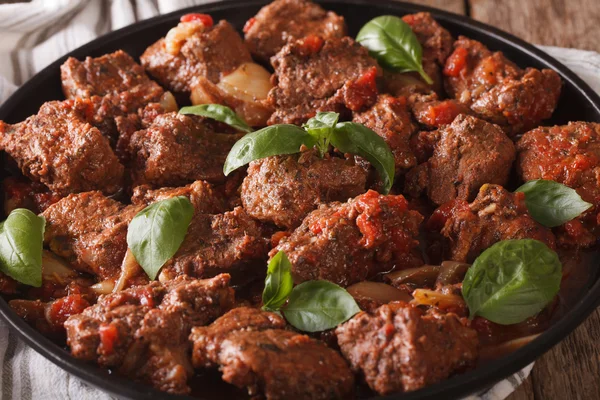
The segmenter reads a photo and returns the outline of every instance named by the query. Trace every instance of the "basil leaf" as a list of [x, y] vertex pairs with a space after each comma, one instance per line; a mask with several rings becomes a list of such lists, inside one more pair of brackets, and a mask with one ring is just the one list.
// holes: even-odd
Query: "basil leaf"
[[38, 287], [42, 286], [42, 261], [43, 239], [46, 219], [42, 216], [38, 216], [29, 210], [25, 209], [16, 209], [11, 212], [6, 220], [0, 224], [0, 270], [4, 273], [17, 281], [27, 285]]
[[178, 196], [154, 203], [140, 211], [132, 220], [129, 225], [127, 235], [127, 243], [137, 261], [147, 274], [150, 279], [154, 280], [163, 265], [177, 252], [185, 237], [194, 213], [194, 209], [189, 199], [183, 196]]
[[247, 134], [235, 143], [228, 155], [225, 162], [223, 171], [226, 176], [236, 169], [245, 165], [252, 161], [276, 155], [291, 154], [299, 153], [301, 145], [305, 145], [310, 148], [314, 146], [316, 142], [314, 138], [303, 129], [294, 125], [281, 124], [270, 126], [254, 132]]
[[318, 112], [316, 116], [308, 120], [306, 124], [302, 126], [309, 134], [315, 138], [317, 147], [322, 158], [329, 149], [330, 138], [333, 130], [338, 122], [339, 118], [339, 114], [334, 112]]
[[507, 240], [496, 243], [482, 253], [468, 270], [463, 283], [463, 296], [469, 308], [471, 318], [478, 315], [498, 324], [509, 325], [521, 322], [541, 311], [555, 297], [559, 290], [562, 276], [562, 267], [557, 254], [540, 241], [529, 239]]
[[515, 191], [525, 193], [525, 201], [529, 212], [534, 220], [547, 227], [554, 227], [559, 226], [577, 217], [594, 205], [582, 200], [580, 196], [575, 190], [557, 182], [549, 180], [538, 179], [527, 182]]
[[291, 264], [284, 251], [279, 251], [271, 260], [268, 265], [267, 276], [265, 280], [265, 286], [262, 297], [263, 303], [263, 310], [277, 310], [284, 305], [293, 288], [293, 279], [291, 273]]
[[378, 135], [370, 129], [360, 124], [349, 122], [337, 123], [330, 140], [332, 144], [342, 152], [356, 154], [366, 159], [375, 167], [379, 174], [383, 183], [383, 191], [386, 195], [391, 188], [394, 181], [395, 167], [394, 157], [387, 143]]
[[282, 310], [286, 319], [291, 325], [300, 330], [308, 332], [316, 332], [330, 329], [347, 320], [360, 311], [360, 310], [354, 299], [346, 290], [335, 284], [324, 280], [308, 281], [300, 284], [293, 289], [289, 298], [288, 304]]
[[222, 122], [234, 128], [247, 133], [254, 131], [248, 124], [229, 107], [217, 104], [203, 104], [201, 105], [189, 106], [181, 108], [179, 111], [180, 114], [203, 116], [209, 118]]
[[379, 16], [366, 23], [361, 29], [355, 40], [368, 49], [371, 56], [377, 60], [382, 67], [398, 72], [407, 72], [414, 71], [418, 72], [427, 84], [433, 84], [432, 79], [424, 72], [422, 64], [422, 47], [410, 26], [397, 16]]

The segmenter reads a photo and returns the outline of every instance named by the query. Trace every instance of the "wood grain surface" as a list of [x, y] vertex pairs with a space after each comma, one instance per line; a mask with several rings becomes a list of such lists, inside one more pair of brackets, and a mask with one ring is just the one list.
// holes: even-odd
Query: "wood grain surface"
[[[459, 14], [463, 14], [506, 31], [534, 44], [561, 46], [600, 51], [600, 0], [417, 0], [409, 1], [434, 7]], [[600, 400], [600, 309], [594, 312], [587, 320], [567, 338], [544, 355], [537, 361], [530, 377], [508, 400]]]

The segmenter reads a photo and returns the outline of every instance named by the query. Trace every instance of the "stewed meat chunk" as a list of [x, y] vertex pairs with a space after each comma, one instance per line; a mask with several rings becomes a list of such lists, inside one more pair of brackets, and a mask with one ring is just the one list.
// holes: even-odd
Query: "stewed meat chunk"
[[234, 305], [234, 292], [229, 286], [229, 276], [224, 274], [208, 280], [195, 280], [184, 276], [163, 284], [153, 282], [145, 286], [138, 286], [116, 293], [101, 297], [97, 304], [84, 310], [81, 314], [69, 317], [65, 324], [67, 331], [67, 342], [75, 358], [97, 362], [100, 366], [113, 368], [123, 375], [151, 384], [157, 389], [172, 393], [190, 393], [187, 383], [193, 372], [188, 353], [190, 349], [188, 338], [191, 327], [209, 323]]
[[354, 377], [347, 364], [339, 354], [321, 342], [304, 335], [284, 330], [285, 322], [276, 314], [245, 308], [237, 308], [220, 318], [208, 327], [194, 328], [190, 337], [194, 344], [193, 357], [194, 366], [198, 368], [206, 368], [219, 366], [223, 374], [223, 380], [241, 388], [246, 387], [250, 396], [264, 396], [267, 400], [290, 399], [347, 399], [353, 394]]
[[478, 356], [478, 336], [475, 330], [465, 325], [457, 315], [450, 313], [444, 314], [434, 309], [424, 312], [416, 306], [400, 302], [381, 306], [372, 313], [362, 312], [336, 329], [338, 343], [343, 354], [350, 363], [353, 370], [362, 374], [371, 389], [381, 395], [385, 395], [401, 391], [413, 391], [448, 378], [453, 373], [463, 371], [474, 366]]
[[377, 95], [376, 78], [382, 73], [376, 61], [369, 56], [367, 49], [355, 42], [350, 37], [325, 39], [312, 35], [287, 44], [271, 61], [275, 71], [272, 79], [275, 86], [269, 93], [268, 99], [276, 110], [269, 120], [269, 124], [288, 123], [300, 124], [312, 117], [319, 111], [333, 111], [347, 114], [348, 110], [357, 111], [370, 107], [375, 103]]
[[138, 64], [125, 51], [120, 50], [96, 58], [88, 57], [82, 62], [70, 56], [61, 67], [61, 75], [63, 91], [67, 98], [89, 98], [93, 96], [103, 96], [120, 93], [134, 88], [140, 85], [152, 83], [158, 86], [149, 79], [142, 66]]
[[417, 162], [416, 158], [410, 148], [410, 139], [413, 133], [417, 130], [417, 126], [412, 122], [410, 113], [408, 110], [405, 97], [396, 98], [389, 95], [380, 95], [375, 105], [366, 111], [354, 114], [353, 121], [362, 124], [371, 129], [384, 139], [390, 148], [394, 156], [396, 171], [397, 174], [401, 174], [410, 168], [415, 166]]
[[288, 237], [283, 239], [271, 253], [272, 256], [278, 251], [284, 251], [292, 264], [292, 273], [296, 283], [311, 280], [323, 279], [331, 281], [342, 286], [365, 280], [380, 272], [399, 267], [413, 266], [414, 259], [411, 252], [418, 244], [417, 237], [420, 224], [423, 218], [418, 212], [409, 210], [407, 202], [403, 196], [381, 195], [371, 190], [345, 203], [335, 202], [321, 206], [307, 216], [299, 227]]
[[352, 162], [333, 157], [319, 158], [315, 150], [309, 150], [297, 155], [274, 156], [252, 162], [248, 169], [248, 174], [242, 183], [241, 195], [243, 206], [250, 216], [265, 222], [271, 222], [279, 226], [287, 228], [294, 228], [298, 226], [309, 212], [313, 210], [321, 203], [335, 201], [343, 201], [356, 196], [364, 192], [367, 178], [365, 170]]
[[150, 46], [141, 57], [142, 64], [150, 74], [169, 90], [189, 96], [193, 104], [216, 103], [223, 104], [232, 108], [252, 126], [264, 125], [271, 112], [265, 101], [270, 85], [268, 72], [261, 67], [253, 63], [251, 56], [242, 39], [231, 24], [223, 20], [213, 26], [205, 21], [193, 20], [182, 22], [171, 30], [167, 36]]
[[516, 153], [513, 143], [498, 126], [468, 115], [460, 115], [450, 125], [442, 127], [437, 133], [438, 140], [434, 144], [433, 156], [425, 163], [420, 165], [409, 172], [407, 176], [405, 191], [413, 197], [417, 197], [425, 189], [429, 198], [435, 203], [440, 205], [454, 199], [467, 200], [473, 199], [481, 186], [486, 183], [490, 183], [503, 185], [507, 182], [509, 173]]
[[88, 100], [49, 101], [41, 107], [37, 115], [32, 116], [20, 123], [10, 125], [0, 121], [0, 147], [14, 159], [25, 176], [48, 187], [51, 191], [64, 196], [69, 194], [93, 190], [100, 190], [107, 194], [112, 194], [121, 189], [124, 169], [111, 148], [107, 139], [94, 127], [86, 121], [92, 107]]
[[126, 237], [128, 224], [131, 220], [144, 206], [127, 206], [104, 196], [98, 191], [68, 195], [51, 206], [42, 214], [46, 219], [45, 242], [54, 253], [68, 260], [73, 266], [79, 270], [93, 274], [105, 279], [113, 278], [118, 275], [127, 248]]
[[535, 239], [543, 242], [551, 248], [555, 248], [555, 238], [550, 230], [533, 220], [529, 214], [525, 202], [525, 196], [522, 192], [511, 193], [498, 185], [484, 185], [474, 201], [470, 204], [463, 200], [452, 201], [444, 205], [434, 212], [428, 224], [433, 228], [441, 228], [441, 232], [449, 249], [450, 260], [465, 262], [473, 262], [478, 255], [498, 241], [513, 239]]
[[184, 196], [188, 198], [194, 207], [195, 212], [199, 214], [217, 214], [226, 211], [225, 199], [213, 189], [211, 185], [203, 181], [196, 181], [186, 186], [175, 188], [165, 187], [153, 190], [149, 185], [142, 185], [135, 188], [131, 200], [133, 204], [139, 204], [148, 205], [155, 202], [178, 196]]
[[184, 274], [196, 277], [210, 277], [222, 272], [226, 272], [234, 274], [246, 270], [251, 267], [258, 266], [262, 269], [268, 253], [268, 241], [264, 236], [260, 225], [249, 216], [241, 207], [237, 207], [233, 211], [212, 215], [196, 213], [190, 225], [185, 239], [176, 254], [165, 265], [161, 274], [169, 279]]
[[565, 224], [566, 235], [561, 234], [561, 239], [565, 239], [573, 244], [581, 246], [588, 246], [595, 243], [594, 235], [586, 231], [593, 230], [598, 224], [598, 206], [600, 202], [600, 124], [583, 122], [571, 122], [567, 125], [550, 127], [540, 127], [528, 132], [517, 142], [518, 157], [517, 170], [524, 181], [539, 179], [553, 180], [575, 189], [582, 199], [595, 206], [579, 218]]
[[469, 107], [482, 118], [502, 126], [511, 136], [520, 133], [539, 125], [541, 121], [550, 117], [557, 104], [561, 89], [561, 80], [556, 72], [548, 69], [538, 70], [533, 68], [521, 69], [498, 52], [493, 53], [479, 42], [461, 36], [454, 44], [454, 52], [448, 57], [444, 71], [447, 94]]
[[249, 19], [244, 28], [246, 45], [255, 58], [267, 62], [287, 43], [311, 35], [318, 35], [325, 38], [334, 37], [340, 38], [346, 36], [346, 27], [344, 18], [330, 11], [326, 11], [320, 6], [308, 0], [276, 0], [262, 8], [255, 17]]
[[205, 180], [211, 182], [221, 182], [225, 180], [223, 173], [223, 165], [227, 155], [234, 143], [239, 139], [241, 135], [216, 133], [211, 125], [200, 117], [183, 115], [175, 113], [169, 113], [158, 116], [149, 128], [134, 133], [131, 138], [129, 149], [132, 162], [133, 185], [148, 184], [155, 187], [185, 185], [198, 180]]
[[424, 12], [402, 16], [402, 20], [410, 26], [422, 47], [422, 62], [423, 68], [427, 74], [433, 81], [432, 85], [427, 84], [418, 73], [414, 72], [410, 73], [397, 73], [389, 71], [385, 71], [384, 78], [385, 86], [388, 91], [396, 96], [406, 96], [412, 105], [414, 94], [429, 94], [433, 92], [441, 95], [443, 91], [442, 69], [445, 63], [447, 58], [452, 51], [452, 45], [454, 40], [450, 33], [433, 19], [430, 13]]

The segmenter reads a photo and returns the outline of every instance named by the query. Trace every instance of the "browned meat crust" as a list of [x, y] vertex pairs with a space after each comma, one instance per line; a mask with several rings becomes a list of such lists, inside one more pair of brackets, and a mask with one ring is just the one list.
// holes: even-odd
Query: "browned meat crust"
[[321, 159], [314, 150], [310, 150], [297, 155], [268, 157], [251, 163], [248, 169], [248, 174], [242, 184], [241, 195], [243, 206], [250, 216], [264, 222], [271, 222], [279, 226], [287, 228], [296, 228], [308, 213], [316, 208], [318, 204], [334, 201], [344, 201], [363, 193], [365, 189], [367, 175], [363, 168], [343, 159], [334, 157]]
[[42, 106], [37, 114], [18, 124], [10, 125], [0, 121], [0, 147], [15, 159], [24, 175], [37, 182], [41, 182], [53, 192], [63, 195], [93, 190], [100, 190], [107, 194], [112, 194], [121, 189], [124, 169], [111, 148], [108, 141], [97, 129], [86, 122], [92, 108], [89, 100], [68, 100], [63, 102], [57, 101], [47, 102]]
[[257, 15], [249, 20], [244, 28], [246, 45], [256, 59], [266, 62], [273, 56], [286, 44], [294, 40], [300, 39], [310, 35], [317, 35], [326, 38], [335, 37], [340, 38], [346, 36], [346, 27], [344, 18], [330, 11], [325, 11], [321, 6], [306, 0], [276, 0], [262, 8]]
[[366, 49], [348, 37], [323, 39], [317, 36], [310, 36], [285, 45], [271, 61], [275, 71], [272, 80], [275, 87], [270, 91], [268, 99], [275, 111], [269, 120], [269, 124], [289, 123], [300, 124], [312, 117], [319, 111], [332, 111], [346, 113], [350, 110], [357, 111], [375, 104], [377, 92], [374, 79], [382, 73], [376, 61], [369, 56]]
[[403, 196], [385, 196], [373, 191], [368, 192], [345, 203], [336, 202], [321, 206], [306, 217], [300, 226], [288, 238], [283, 238], [279, 244], [270, 254], [274, 255], [277, 251], [284, 251], [292, 264], [292, 273], [296, 283], [310, 280], [323, 279], [331, 281], [342, 286], [365, 280], [378, 273], [395, 267], [399, 268], [413, 266], [415, 261], [411, 253], [418, 243], [416, 237], [423, 217], [417, 212], [408, 209], [408, 204]]
[[304, 335], [281, 329], [285, 326], [285, 322], [275, 314], [246, 308], [238, 308], [225, 315], [207, 327], [194, 329], [190, 337], [194, 343], [193, 360], [195, 367], [204, 367], [219, 366], [223, 374], [223, 380], [239, 387], [247, 387], [250, 396], [263, 395], [267, 400], [290, 399], [347, 399], [353, 394], [354, 377], [343, 358], [336, 352], [321, 342]]
[[100, 298], [97, 304], [84, 310], [81, 314], [70, 317], [65, 324], [69, 345], [74, 356], [80, 359], [97, 362], [100, 366], [114, 368], [121, 374], [152, 384], [157, 389], [172, 393], [190, 393], [187, 381], [193, 373], [188, 354], [190, 347], [188, 339], [191, 326], [206, 325], [234, 305], [233, 289], [229, 288], [229, 276], [224, 274], [209, 280], [194, 280], [183, 276], [164, 284], [153, 282], [145, 286], [139, 286]]
[[512, 142], [499, 127], [471, 116], [460, 115], [449, 125], [441, 128], [436, 134], [437, 140], [434, 145], [433, 156], [425, 163], [413, 169], [407, 174], [405, 192], [416, 198], [426, 189], [429, 198], [436, 204], [440, 205], [454, 199], [471, 200], [475, 197], [481, 186], [486, 183], [505, 185], [507, 181], [516, 152]]
[[371, 389], [382, 395], [403, 391], [413, 391], [448, 378], [451, 374], [474, 366], [478, 356], [478, 337], [476, 331], [464, 325], [456, 315], [451, 313], [445, 314], [433, 309], [425, 313], [418, 308], [404, 303], [390, 303], [379, 308], [373, 313], [362, 312], [336, 329], [338, 343], [343, 354], [350, 363], [354, 371], [362, 374]]

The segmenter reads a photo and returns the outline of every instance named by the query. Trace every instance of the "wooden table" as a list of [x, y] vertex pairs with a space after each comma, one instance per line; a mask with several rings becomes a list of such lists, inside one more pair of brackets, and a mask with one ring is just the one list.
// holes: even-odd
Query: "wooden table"
[[[561, 46], [600, 51], [600, 1], [596, 0], [407, 0], [413, 3], [423, 4], [468, 16], [506, 31], [534, 44]], [[600, 399], [600, 309], [598, 309], [574, 332], [537, 361], [530, 377], [508, 400], [570, 400], [574, 399], [591, 400]]]

